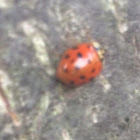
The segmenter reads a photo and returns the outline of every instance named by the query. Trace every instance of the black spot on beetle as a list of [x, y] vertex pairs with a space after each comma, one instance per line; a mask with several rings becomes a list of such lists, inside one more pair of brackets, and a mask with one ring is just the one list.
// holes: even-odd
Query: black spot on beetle
[[67, 73], [70, 71], [66, 68], [65, 70], [64, 68], [64, 72]]
[[76, 70], [80, 70], [80, 68], [79, 67], [75, 67]]
[[67, 54], [63, 57], [66, 59], [67, 59], [71, 56], [68, 54]]
[[88, 80], [91, 81], [95, 78], [92, 77]]
[[88, 45], [87, 48], [90, 48], [90, 45]]
[[72, 59], [71, 62], [72, 63], [75, 61]]
[[91, 72], [94, 73], [95, 71], [94, 67]]
[[82, 54], [81, 53], [77, 53], [77, 56], [81, 58], [82, 56]]
[[86, 76], [82, 75], [81, 74], [80, 79], [84, 80], [82, 79], [85, 79], [85, 77]]
[[74, 81], [71, 81], [70, 84], [73, 85], [74, 85]]

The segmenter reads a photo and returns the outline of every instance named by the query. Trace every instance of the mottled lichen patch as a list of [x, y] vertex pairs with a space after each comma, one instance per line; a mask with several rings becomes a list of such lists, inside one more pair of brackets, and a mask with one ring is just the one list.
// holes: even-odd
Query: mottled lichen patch
[[103, 87], [103, 91], [106, 93], [111, 89], [111, 85], [107, 79], [102, 75], [100, 75], [100, 82]]
[[[62, 40], [72, 40], [70, 41], [77, 43], [75, 42], [80, 42], [82, 37], [87, 37], [87, 31], [89, 30], [90, 26], [87, 22], [89, 22], [84, 18], [87, 16], [89, 16], [88, 13], [84, 13], [85, 16], [81, 16], [79, 13], [78, 14], [74, 8], [70, 8], [70, 7], [64, 9], [62, 8], [63, 6], [60, 1], [55, 1], [57, 2], [52, 2], [51, 5], [53, 7], [53, 11], [52, 9], [46, 9], [46, 11], [50, 16], [52, 18], [58, 23], [55, 27], [55, 28], [58, 32], [62, 32], [64, 33], [60, 36]], [[75, 36], [74, 37], [71, 35], [75, 34]], [[79, 7], [81, 6], [79, 5], [78, 5]], [[66, 4], [65, 6], [67, 7]]]
[[53, 115], [56, 116], [62, 113], [63, 113], [64, 108], [64, 104], [60, 104], [62, 103], [55, 105], [52, 112]]
[[62, 137], [63, 140], [73, 140], [71, 136], [69, 131], [67, 129], [63, 129], [61, 133]]
[[4, 9], [9, 8], [13, 5], [13, 0], [0, 0], [0, 8]]
[[[46, 46], [50, 45], [49, 40], [46, 44], [46, 40], [48, 40], [48, 39], [47, 35], [46, 35], [40, 31], [37, 27], [38, 24], [42, 24], [40, 23], [34, 19], [30, 19], [28, 22], [28, 20], [21, 23], [20, 23], [19, 27], [21, 27], [21, 29], [28, 38], [29, 38], [33, 45], [32, 47], [33, 47], [35, 51], [35, 55], [38, 60], [40, 63], [41, 64], [46, 67], [46, 73], [51, 76], [55, 74], [54, 70], [51, 65], [51, 61], [49, 55], [49, 53], [47, 49], [48, 47]], [[47, 28], [47, 24], [45, 28], [46, 30]], [[43, 28], [44, 30], [44, 26], [43, 24]]]
[[128, 30], [128, 24], [127, 20], [126, 16], [127, 18], [126, 8], [125, 10], [127, 3], [127, 1], [125, 0], [121, 1], [123, 0], [113, 1], [115, 0], [102, 0], [103, 3], [105, 7], [106, 11], [110, 11], [113, 15], [117, 22], [116, 21], [118, 31], [123, 34], [124, 33]]

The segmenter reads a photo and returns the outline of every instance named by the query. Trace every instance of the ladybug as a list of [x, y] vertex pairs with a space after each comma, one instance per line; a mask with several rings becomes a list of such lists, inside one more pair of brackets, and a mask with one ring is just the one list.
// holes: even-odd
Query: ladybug
[[78, 44], [77, 46], [66, 50], [62, 56], [62, 57], [58, 65], [56, 72], [56, 77], [63, 83], [69, 86], [75, 87], [76, 86], [83, 85], [81, 84], [87, 83], [96, 77], [101, 72], [102, 68], [102, 63], [104, 56], [104, 51], [97, 42], [94, 42], [90, 43], [86, 43]]

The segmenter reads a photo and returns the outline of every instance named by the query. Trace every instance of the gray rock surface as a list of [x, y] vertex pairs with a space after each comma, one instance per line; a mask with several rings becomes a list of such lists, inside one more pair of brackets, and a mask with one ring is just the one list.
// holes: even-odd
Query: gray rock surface
[[[0, 68], [1, 86], [6, 97], [5, 101], [2, 94], [0, 100], [0, 140], [140, 140], [140, 53], [140, 0], [50, 0], [0, 0]], [[57, 81], [55, 77], [55, 73], [56, 67], [61, 55], [64, 50], [79, 42], [88, 42], [94, 39], [104, 47], [106, 51], [103, 71], [101, 75], [95, 79], [95, 81], [76, 88], [69, 88]], [[11, 110], [15, 113], [17, 117], [11, 114]], [[9, 107], [6, 106], [8, 101]]]

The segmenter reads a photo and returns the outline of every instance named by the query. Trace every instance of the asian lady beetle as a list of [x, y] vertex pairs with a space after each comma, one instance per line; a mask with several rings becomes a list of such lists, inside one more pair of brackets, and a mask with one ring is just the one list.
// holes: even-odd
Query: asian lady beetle
[[56, 73], [56, 76], [60, 81], [69, 86], [77, 86], [82, 84], [87, 83], [93, 79], [101, 72], [102, 68], [102, 64], [104, 52], [104, 50], [100, 48], [100, 46], [97, 42], [93, 42], [91, 43], [84, 43], [80, 44], [75, 47], [72, 48], [65, 51], [58, 65]]

